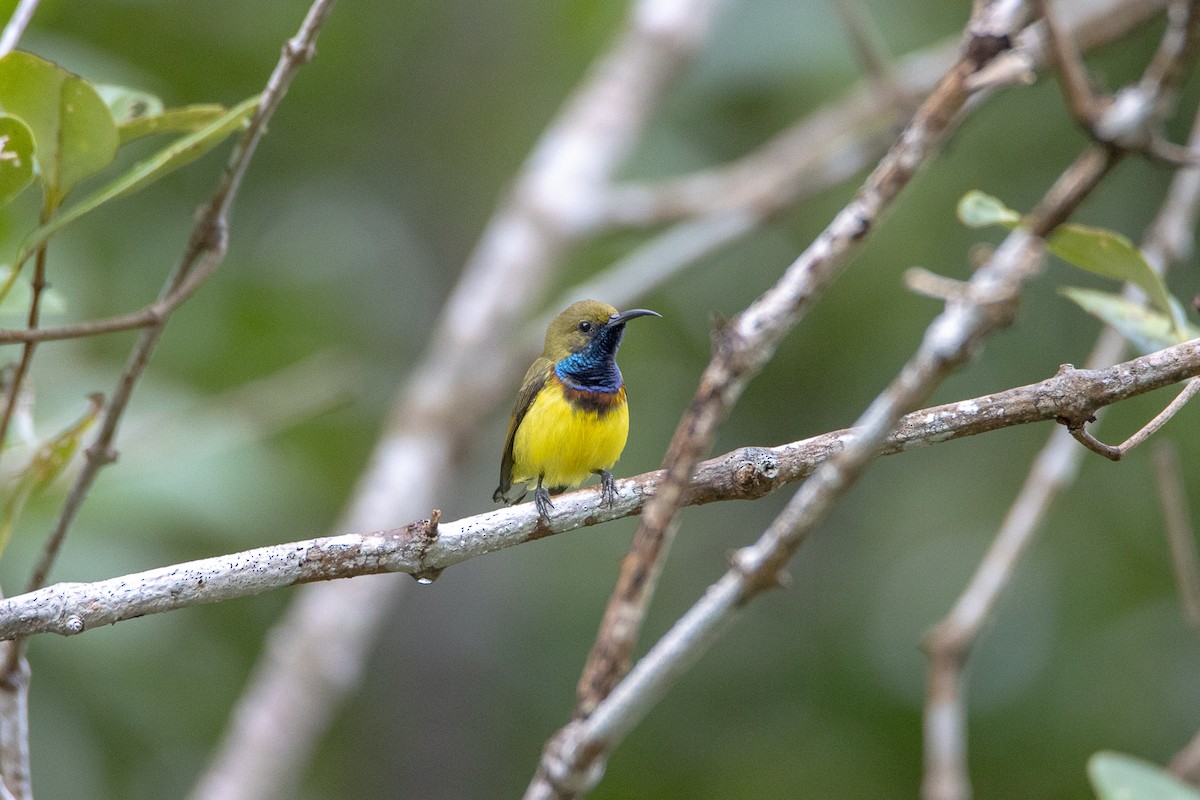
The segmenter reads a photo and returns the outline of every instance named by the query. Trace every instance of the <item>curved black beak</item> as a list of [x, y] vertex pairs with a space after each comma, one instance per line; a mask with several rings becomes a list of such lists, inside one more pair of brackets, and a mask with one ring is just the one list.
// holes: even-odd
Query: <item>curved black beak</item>
[[612, 327], [623, 325], [631, 319], [644, 316], [652, 316], [661, 317], [661, 314], [651, 310], [643, 309], [631, 309], [611, 315], [605, 326]]

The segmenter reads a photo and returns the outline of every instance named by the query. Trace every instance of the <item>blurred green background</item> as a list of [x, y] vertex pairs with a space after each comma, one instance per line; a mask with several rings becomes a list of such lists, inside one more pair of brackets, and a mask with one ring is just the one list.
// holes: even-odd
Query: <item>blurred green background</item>
[[[623, 3], [367, 1], [340, 3], [273, 122], [235, 206], [229, 259], [172, 321], [122, 428], [120, 461], [101, 475], [52, 577], [78, 582], [323, 533], [335, 518], [369, 451], [393, 392], [424, 348], [426, 332], [503, 189], [563, 99], [621, 23]], [[925, 664], [917, 643], [966, 584], [1050, 426], [1007, 430], [880, 461], [794, 562], [790, 587], [761, 598], [614, 755], [594, 798], [866, 798], [917, 795]], [[1200, 638], [1179, 611], [1147, 447], [1118, 464], [1087, 456], [1078, 482], [1057, 504], [975, 651], [970, 672], [970, 762], [977, 798], [1089, 798], [1083, 763], [1102, 747], [1165, 762], [1200, 726]], [[391, 618], [357, 697], [339, 718], [303, 781], [302, 799], [518, 797], [548, 735], [567, 719], [579, 671], [636, 520], [626, 520], [478, 559], [450, 570], [433, 586], [409, 588]], [[1004, 92], [971, 118], [748, 391], [719, 437], [717, 453], [744, 444], [777, 444], [848, 425], [903, 364], [940, 306], [903, 289], [901, 272], [917, 264], [962, 279], [973, 242], [997, 237], [964, 230], [952, 216], [957, 198], [976, 187], [1028, 209], [1086, 141], [1064, 113], [1055, 83], [1044, 78], [1034, 87]], [[31, 643], [33, 780], [39, 797], [180, 798], [200, 771], [269, 629], [293, 593], [289, 591], [132, 621], [74, 638], [39, 637]], [[726, 5], [710, 47], [683, 75], [628, 166], [626, 178], [659, 177], [732, 159], [854, 85], [859, 74], [831, 5], [820, 0], [743, 0]], [[210, 101], [232, 104], [258, 91], [307, 7], [305, 2], [44, 1], [21, 46], [94, 80], [144, 87], [173, 105]], [[707, 357], [710, 311], [732, 316], [769, 285], [855, 191], [851, 184], [823, 193], [637, 302], [665, 316], [631, 330], [620, 359], [633, 402], [632, 436], [619, 475], [655, 468]], [[84, 319], [132, 309], [150, 300], [183, 246], [196, 207], [214, 184], [224, 155], [214, 155], [96, 214], [51, 244], [51, 282], [63, 305], [48, 322]], [[1086, 357], [1099, 325], [1054, 293], [1061, 284], [1099, 285], [1054, 262], [1030, 287], [1016, 323], [937, 393], [938, 403], [1034, 382]], [[792, 494], [786, 490], [761, 501], [688, 509], [646, 631], [651, 642], [724, 571], [728, 550], [753, 540]], [[39, 431], [46, 435], [79, 414], [87, 391], [109, 391], [134, 337], [131, 333], [41, 347], [34, 367]], [[1170, 179], [1169, 169], [1135, 158], [1125, 161], [1076, 217], [1139, 238]], [[865, 1], [894, 55], [929, 46], [960, 31], [970, 3]], [[512, 386], [502, 386], [502, 401], [440, 497], [448, 519], [489, 509]], [[60, 488], [29, 508], [0, 567], [5, 588], [22, 585], [63, 494]], [[1088, 58], [1113, 88], [1138, 76], [1162, 29], [1158, 22]], [[582, 248], [547, 295], [599, 270], [642, 240], [626, 233]], [[1192, 508], [1200, 508], [1200, 436], [1193, 407], [1163, 431], [1179, 442]], [[1161, 393], [1116, 408], [1101, 435], [1118, 442], [1167, 402]], [[28, 206], [0, 218], [6, 253], [28, 223]], [[1200, 293], [1194, 262], [1170, 277], [1180, 298]], [[1182, 141], [1197, 99], [1190, 89], [1170, 133]], [[19, 311], [7, 306], [2, 324], [19, 324]]]

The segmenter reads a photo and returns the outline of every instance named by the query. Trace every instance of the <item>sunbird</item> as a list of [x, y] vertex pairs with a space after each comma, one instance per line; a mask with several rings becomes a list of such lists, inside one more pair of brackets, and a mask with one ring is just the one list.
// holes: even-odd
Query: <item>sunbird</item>
[[[615, 358], [628, 320], [643, 316], [661, 316], [656, 312], [640, 308], [621, 312], [607, 304], [590, 299], [573, 303], [549, 324], [542, 353], [527, 370], [510, 419], [501, 464], [499, 485], [492, 498], [512, 505], [525, 497], [529, 484], [536, 484], [533, 497], [540, 517], [547, 520], [553, 505], [549, 496], [580, 484], [593, 474], [601, 477], [602, 500], [611, 506], [616, 500], [615, 480], [610, 472], [626, 445], [629, 418], [625, 386]], [[521, 493], [509, 495], [515, 484]]]

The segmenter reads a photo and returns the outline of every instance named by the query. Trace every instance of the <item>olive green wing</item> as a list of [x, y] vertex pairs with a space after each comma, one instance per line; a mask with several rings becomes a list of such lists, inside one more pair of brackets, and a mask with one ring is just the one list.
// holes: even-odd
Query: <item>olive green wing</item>
[[493, 495], [493, 500], [497, 502], [503, 501], [507, 504], [515, 503], [524, 497], [525, 491], [513, 499], [507, 496], [512, 486], [513, 448], [516, 432], [538, 393], [545, 385], [551, 373], [553, 366], [547, 359], [540, 358], [535, 360], [526, 373], [511, 416], [501, 462], [500, 483]]

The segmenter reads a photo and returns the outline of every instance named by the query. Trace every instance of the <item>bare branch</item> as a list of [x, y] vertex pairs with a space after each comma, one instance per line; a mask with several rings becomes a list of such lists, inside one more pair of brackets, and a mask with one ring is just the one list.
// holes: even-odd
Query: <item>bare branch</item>
[[1045, 24], [1047, 49], [1057, 72], [1064, 99], [1076, 122], [1087, 131], [1093, 130], [1102, 105], [1094, 92], [1080, 52], [1073, 39], [1064, 29], [1050, 0], [1036, 0], [1039, 15]]
[[6, 55], [14, 49], [32, 18], [41, 0], [20, 0], [13, 12], [0, 37], [0, 57]]
[[1153, 450], [1154, 462], [1170, 551], [1182, 608], [1191, 626], [1200, 630], [1200, 554], [1197, 549], [1195, 534], [1189, 517], [1186, 491], [1176, 445], [1169, 441], [1159, 441]]
[[1169, 771], [1182, 779], [1194, 784], [1200, 783], [1200, 732], [1198, 732], [1172, 760], [1169, 766]]
[[[21, 398], [25, 377], [28, 373], [36, 347], [36, 342], [30, 341], [23, 344], [21, 357], [11, 374], [6, 375], [8, 392], [0, 418], [0, 450], [7, 440], [8, 430]], [[34, 277], [31, 286], [31, 299], [27, 319], [27, 329], [38, 329], [40, 322], [41, 305], [44, 291], [47, 286], [46, 269], [47, 245], [44, 243], [36, 249]], [[44, 206], [41, 221], [46, 222], [52, 210], [48, 204]]]
[[1145, 441], [1156, 432], [1192, 399], [1200, 389], [1200, 380], [1193, 380], [1186, 385], [1172, 402], [1149, 422], [1119, 445], [1114, 446], [1105, 444], [1094, 437], [1086, 428], [1087, 420], [1072, 422], [1064, 421], [1071, 436], [1089, 449], [1113, 461], [1118, 461], [1130, 451]]
[[[33, 800], [31, 781], [29, 750], [28, 695], [30, 675], [29, 664], [23, 655], [17, 658], [17, 668], [8, 672], [0, 682], [0, 773], [3, 777], [0, 784], [4, 791], [0, 797], [16, 800]], [[18, 643], [12, 642], [0, 649], [7, 650], [19, 647]]]
[[885, 45], [879, 32], [868, 12], [855, 0], [833, 0], [833, 5], [841, 21], [860, 67], [867, 76], [873, 87], [877, 100], [899, 111], [907, 111], [906, 106], [910, 97], [896, 80]]
[[[388, 572], [403, 572], [417, 577], [431, 576], [465, 560], [549, 536], [640, 513], [644, 503], [658, 492], [666, 474], [660, 470], [617, 481], [617, 499], [612, 507], [599, 505], [596, 487], [556, 497], [553, 521], [547, 526], [528, 503], [436, 525], [421, 520], [400, 528], [364, 534], [347, 534], [286, 543], [162, 568], [93, 583], [61, 583], [0, 601], [0, 640], [48, 632], [72, 635], [114, 622], [195, 605], [219, 602], [301, 583]], [[1034, 384], [906, 414], [872, 454], [889, 455], [1013, 426], [1047, 421], [1116, 403], [1200, 374], [1200, 343], [1199, 339], [1103, 370], [1061, 369], [1056, 376]], [[685, 491], [686, 504], [759, 498], [783, 486], [802, 480], [861, 438], [862, 431], [851, 428], [771, 448], [745, 447], [701, 463]]]
[[1159, 135], [1158, 130], [1164, 110], [1173, 106], [1180, 83], [1188, 73], [1197, 55], [1197, 41], [1200, 31], [1197, 19], [1200, 15], [1200, 3], [1195, 0], [1174, 0], [1168, 8], [1168, 24], [1153, 59], [1136, 86], [1126, 87], [1114, 95], [1091, 131], [1100, 141], [1111, 143], [1129, 150], [1148, 153]]

